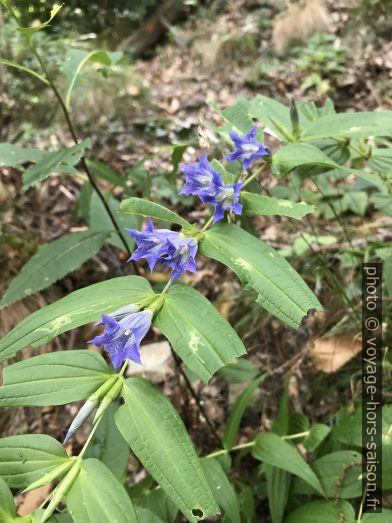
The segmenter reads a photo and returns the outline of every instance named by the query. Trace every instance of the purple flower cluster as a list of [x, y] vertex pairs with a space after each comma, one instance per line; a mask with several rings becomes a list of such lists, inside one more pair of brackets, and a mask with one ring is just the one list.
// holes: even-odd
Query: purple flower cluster
[[131, 256], [130, 260], [138, 260], [145, 257], [152, 272], [157, 262], [168, 265], [172, 270], [171, 279], [175, 280], [185, 272], [196, 272], [195, 256], [197, 252], [197, 242], [192, 238], [187, 237], [181, 233], [165, 229], [155, 229], [151, 220], [149, 218], [146, 228], [142, 232], [132, 229], [127, 229], [128, 233], [136, 240], [137, 248]]
[[[201, 155], [198, 161], [192, 164], [179, 164], [185, 175], [186, 182], [181, 192], [185, 195], [194, 195], [199, 197], [203, 203], [210, 203], [214, 208], [213, 222], [215, 223], [223, 218], [226, 210], [230, 210], [238, 215], [242, 213], [242, 206], [239, 202], [240, 191], [242, 187], [243, 183], [229, 184], [224, 184], [221, 175], [210, 166], [206, 155]], [[225, 157], [230, 162], [242, 159], [244, 169], [248, 169], [252, 162], [258, 157], [271, 154], [269, 149], [258, 142], [254, 139], [257, 129], [253, 127], [250, 132], [241, 137], [236, 132], [231, 132], [230, 136], [235, 146], [234, 152]]]

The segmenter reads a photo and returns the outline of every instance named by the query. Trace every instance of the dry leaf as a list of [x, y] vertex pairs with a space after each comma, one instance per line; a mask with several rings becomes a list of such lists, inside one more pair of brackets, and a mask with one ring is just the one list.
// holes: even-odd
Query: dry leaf
[[48, 495], [52, 488], [51, 484], [47, 485], [31, 491], [27, 493], [22, 504], [20, 506], [18, 510], [18, 515], [24, 516], [28, 515], [35, 511], [38, 508]]
[[358, 354], [361, 350], [362, 345], [361, 341], [358, 337], [348, 336], [332, 336], [317, 339], [314, 341], [311, 353], [314, 366], [319, 370], [326, 372], [333, 372], [339, 369], [347, 362]]

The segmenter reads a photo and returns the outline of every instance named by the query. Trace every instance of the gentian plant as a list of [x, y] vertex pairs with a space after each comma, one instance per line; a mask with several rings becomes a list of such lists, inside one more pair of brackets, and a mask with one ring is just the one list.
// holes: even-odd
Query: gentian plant
[[[95, 254], [105, 242], [129, 253], [125, 268], [135, 273], [102, 281], [76, 291], [28, 316], [0, 341], [0, 360], [11, 359], [28, 344], [37, 347], [72, 329], [94, 321], [99, 332], [87, 342], [103, 348], [104, 357], [97, 351], [84, 348], [46, 353], [8, 365], [4, 370], [0, 396], [0, 407], [63, 405], [72, 402], [85, 402], [74, 419], [64, 429], [65, 445], [95, 411], [89, 435], [78, 454], [46, 434], [21, 434], [0, 439], [0, 521], [102, 523], [125, 523], [150, 521], [145, 512], [155, 514], [155, 521], [174, 521], [179, 510], [192, 523], [225, 512], [225, 521], [256, 521], [240, 517], [239, 498], [226, 477], [228, 463], [219, 459], [239, 449], [262, 462], [273, 523], [282, 521], [287, 507], [291, 477], [301, 478], [302, 483], [296, 487], [314, 497], [329, 498], [338, 515], [346, 508], [337, 505], [326, 484], [286, 439], [288, 427], [259, 435], [244, 444], [236, 445], [238, 429], [245, 403], [267, 375], [256, 373], [223, 434], [218, 434], [218, 449], [205, 456], [193, 446], [181, 418], [167, 398], [146, 379], [125, 374], [130, 361], [143, 365], [139, 347], [153, 325], [168, 341], [181, 365], [181, 360], [193, 378], [206, 382], [219, 370], [235, 367], [247, 350], [236, 331], [203, 294], [185, 282], [184, 274], [197, 272], [198, 253], [232, 270], [260, 307], [292, 328], [298, 328], [311, 309], [323, 309], [314, 293], [281, 253], [245, 229], [245, 219], [252, 215], [283, 216], [298, 220], [315, 210], [311, 204], [261, 194], [260, 185], [267, 170], [279, 179], [299, 169], [339, 170], [343, 173], [356, 175], [381, 194], [390, 194], [390, 180], [376, 164], [385, 149], [375, 147], [368, 139], [386, 136], [392, 129], [391, 112], [336, 114], [330, 103], [319, 109], [313, 104], [288, 107], [261, 95], [219, 112], [224, 124], [214, 129], [220, 139], [221, 158], [209, 158], [204, 151], [194, 163], [181, 163], [179, 176], [184, 196], [195, 196], [211, 213], [202, 223], [192, 223], [160, 203], [133, 196], [122, 199], [119, 219], [104, 196], [84, 156], [90, 141], [78, 142], [69, 112], [73, 81], [64, 96], [56, 87], [34, 43], [34, 34], [48, 23], [24, 29], [8, 1], [1, 0], [19, 25], [19, 31], [37, 58], [42, 71], [29, 71], [52, 88], [66, 117], [75, 145], [55, 152], [34, 152], [18, 148], [17, 153], [33, 163], [23, 171], [24, 188], [39, 184], [53, 172], [74, 172], [75, 166], [83, 171], [111, 226], [74, 233], [41, 247], [11, 284], [0, 303], [3, 307], [54, 282]], [[17, 517], [10, 489], [30, 490], [53, 483], [57, 484], [39, 510], [26, 517]], [[129, 448], [146, 469], [145, 487], [128, 487], [126, 473]], [[350, 167], [349, 157], [331, 153], [331, 140], [339, 151], [352, 142], [365, 163], [371, 158], [373, 171]], [[157, 291], [139, 269], [146, 263], [151, 271], [163, 270], [168, 275], [166, 284]], [[308, 443], [303, 433], [295, 436], [313, 451], [329, 431], [324, 428]], [[47, 276], [37, 270], [55, 255], [60, 258]], [[94, 444], [101, 436], [106, 442], [101, 453], [96, 454]], [[274, 148], [266, 147], [263, 132], [274, 137]], [[166, 223], [168, 228], [155, 228], [154, 223]], [[75, 76], [80, 71], [81, 63], [75, 62]], [[277, 497], [274, 485], [283, 486]], [[108, 54], [104, 63], [115, 59]]]

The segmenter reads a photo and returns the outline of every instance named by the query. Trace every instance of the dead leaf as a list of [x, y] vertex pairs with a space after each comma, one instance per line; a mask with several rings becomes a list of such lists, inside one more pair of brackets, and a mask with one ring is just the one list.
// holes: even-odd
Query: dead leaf
[[313, 342], [313, 346], [311, 350], [311, 356], [315, 367], [319, 370], [326, 372], [334, 372], [340, 368], [346, 363], [360, 352], [362, 346], [360, 338], [351, 336], [332, 336], [317, 339]]
[[18, 510], [18, 515], [25, 516], [30, 514], [36, 510], [46, 498], [51, 490], [51, 484], [50, 484], [31, 491], [27, 493], [22, 504], [20, 506]]

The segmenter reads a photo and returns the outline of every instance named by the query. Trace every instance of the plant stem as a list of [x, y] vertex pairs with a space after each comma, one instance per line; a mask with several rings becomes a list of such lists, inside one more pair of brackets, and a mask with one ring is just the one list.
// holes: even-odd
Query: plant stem
[[309, 436], [310, 431], [303, 431], [305, 432], [290, 435], [282, 436], [282, 439], [287, 440], [295, 439], [307, 436], [308, 434]]
[[171, 346], [171, 353], [177, 368], [183, 378], [188, 389], [191, 395], [194, 399], [200, 412], [206, 423], [211, 431], [211, 433], [216, 441], [221, 444], [220, 438], [208, 417], [202, 404], [189, 379], [184, 371], [181, 366], [181, 362]]
[[203, 232], [208, 229], [211, 224], [213, 221], [213, 216], [211, 216], [208, 221], [207, 221], [203, 227], [200, 232]]
[[172, 279], [170, 279], [167, 283], [166, 285], [160, 294], [163, 295], [165, 295], [168, 291], [172, 283]]
[[253, 447], [255, 445], [255, 441], [251, 441], [246, 443], [235, 446], [230, 449], [223, 449], [215, 451], [204, 457], [209, 458], [213, 458], [218, 456], [227, 454], [230, 452], [244, 449]]
[[[24, 35], [28, 45], [33, 53], [39, 64], [49, 85], [62, 109], [69, 131], [75, 144], [79, 143], [74, 127], [71, 120], [69, 112], [62, 97], [50, 75], [48, 70], [35, 45], [31, 39]], [[81, 159], [81, 164], [88, 178], [91, 185], [101, 201], [127, 253], [131, 255], [132, 253], [124, 236], [103, 194], [96, 183], [92, 174], [88, 167], [83, 155]], [[7, 1], [6, 6], [11, 15], [15, 20], [19, 28], [22, 27], [17, 16]], [[136, 274], [140, 274], [135, 262], [132, 262]]]
[[100, 416], [94, 425], [82, 449], [78, 456], [79, 458], [83, 458], [83, 456], [96, 431], [103, 416]]
[[264, 162], [259, 168], [244, 181], [242, 188], [243, 189], [254, 179], [262, 172], [264, 171], [268, 164], [268, 162]]

